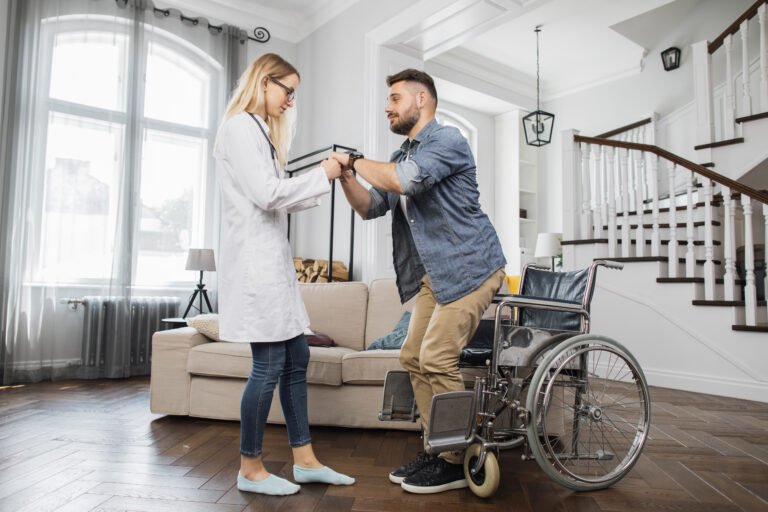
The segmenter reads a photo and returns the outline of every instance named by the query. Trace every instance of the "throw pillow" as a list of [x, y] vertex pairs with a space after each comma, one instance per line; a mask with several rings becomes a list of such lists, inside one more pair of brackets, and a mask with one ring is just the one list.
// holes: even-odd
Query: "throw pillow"
[[411, 312], [405, 312], [393, 330], [389, 333], [379, 338], [371, 343], [366, 350], [396, 349], [400, 349], [406, 337], [411, 316]]
[[309, 346], [324, 347], [332, 347], [336, 345], [333, 339], [328, 335], [310, 330], [310, 334], [305, 334], [306, 339]]
[[222, 341], [219, 337], [219, 331], [218, 314], [214, 313], [207, 314], [196, 315], [195, 317], [187, 318], [187, 325], [194, 328], [206, 337], [214, 341]]

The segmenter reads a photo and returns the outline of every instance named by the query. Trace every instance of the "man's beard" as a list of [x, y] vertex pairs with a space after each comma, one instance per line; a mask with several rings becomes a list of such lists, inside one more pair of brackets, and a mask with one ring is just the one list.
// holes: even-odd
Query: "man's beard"
[[419, 119], [419, 114], [417, 109], [414, 109], [406, 113], [404, 117], [398, 115], [395, 119], [395, 122], [391, 124], [390, 128], [393, 133], [400, 135], [408, 135], [411, 130], [417, 123]]

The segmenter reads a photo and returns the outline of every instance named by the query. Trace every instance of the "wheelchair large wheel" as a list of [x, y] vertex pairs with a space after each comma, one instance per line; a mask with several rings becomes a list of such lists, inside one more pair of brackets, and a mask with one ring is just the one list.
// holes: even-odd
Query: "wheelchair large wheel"
[[486, 453], [484, 463], [480, 471], [472, 476], [471, 469], [475, 464], [482, 448], [481, 444], [475, 443], [470, 446], [466, 451], [463, 465], [464, 469], [464, 473], [470, 489], [477, 497], [486, 498], [492, 496], [496, 491], [498, 487], [500, 479], [500, 471], [497, 459], [495, 453], [490, 451]]
[[645, 378], [637, 361], [620, 343], [606, 337], [586, 334], [564, 341], [548, 353], [534, 374], [528, 394], [526, 406], [531, 415], [527, 430], [528, 443], [537, 462], [546, 473], [564, 486], [577, 491], [595, 490], [613, 485], [626, 475], [639, 458], [650, 428], [650, 398]]

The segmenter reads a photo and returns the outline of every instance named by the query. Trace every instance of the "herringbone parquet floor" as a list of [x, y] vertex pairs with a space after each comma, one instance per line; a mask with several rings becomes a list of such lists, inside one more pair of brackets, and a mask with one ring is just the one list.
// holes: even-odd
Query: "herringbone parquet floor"
[[[409, 495], [387, 481], [388, 471], [413, 457], [421, 443], [415, 433], [313, 427], [313, 444], [323, 462], [358, 479], [352, 487], [330, 487], [319, 484], [303, 485], [300, 493], [284, 499], [240, 493], [234, 486], [238, 465], [239, 423], [153, 415], [149, 412], [148, 379], [138, 378], [121, 381], [69, 381], [0, 388], [0, 509], [4, 511], [200, 511], [436, 511], [440, 512], [503, 511], [739, 511], [768, 511], [768, 404], [656, 388], [652, 389], [653, 428], [643, 456], [631, 473], [614, 488], [590, 493], [573, 493], [550, 480], [534, 462], [521, 462], [519, 449], [503, 453], [501, 460], [502, 482], [499, 492], [488, 501], [474, 497], [467, 489], [429, 496]], [[265, 435], [265, 459], [271, 472], [290, 477], [292, 464], [283, 426], [269, 426]]]

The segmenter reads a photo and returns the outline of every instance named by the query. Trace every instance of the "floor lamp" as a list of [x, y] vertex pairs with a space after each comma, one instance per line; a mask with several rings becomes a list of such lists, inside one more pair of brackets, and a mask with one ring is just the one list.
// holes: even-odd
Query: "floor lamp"
[[551, 270], [555, 271], [555, 265], [554, 261], [555, 257], [559, 255], [561, 250], [561, 246], [560, 239], [562, 235], [559, 233], [539, 233], [537, 239], [534, 256], [537, 258], [542, 257], [550, 257], [552, 263]]
[[196, 298], [199, 298], [199, 313], [203, 314], [203, 299], [211, 313], [212, 309], [203, 281], [203, 271], [215, 271], [214, 253], [212, 249], [189, 249], [186, 265], [186, 270], [200, 271], [199, 280], [196, 288], [182, 317], [185, 318], [191, 309]]

